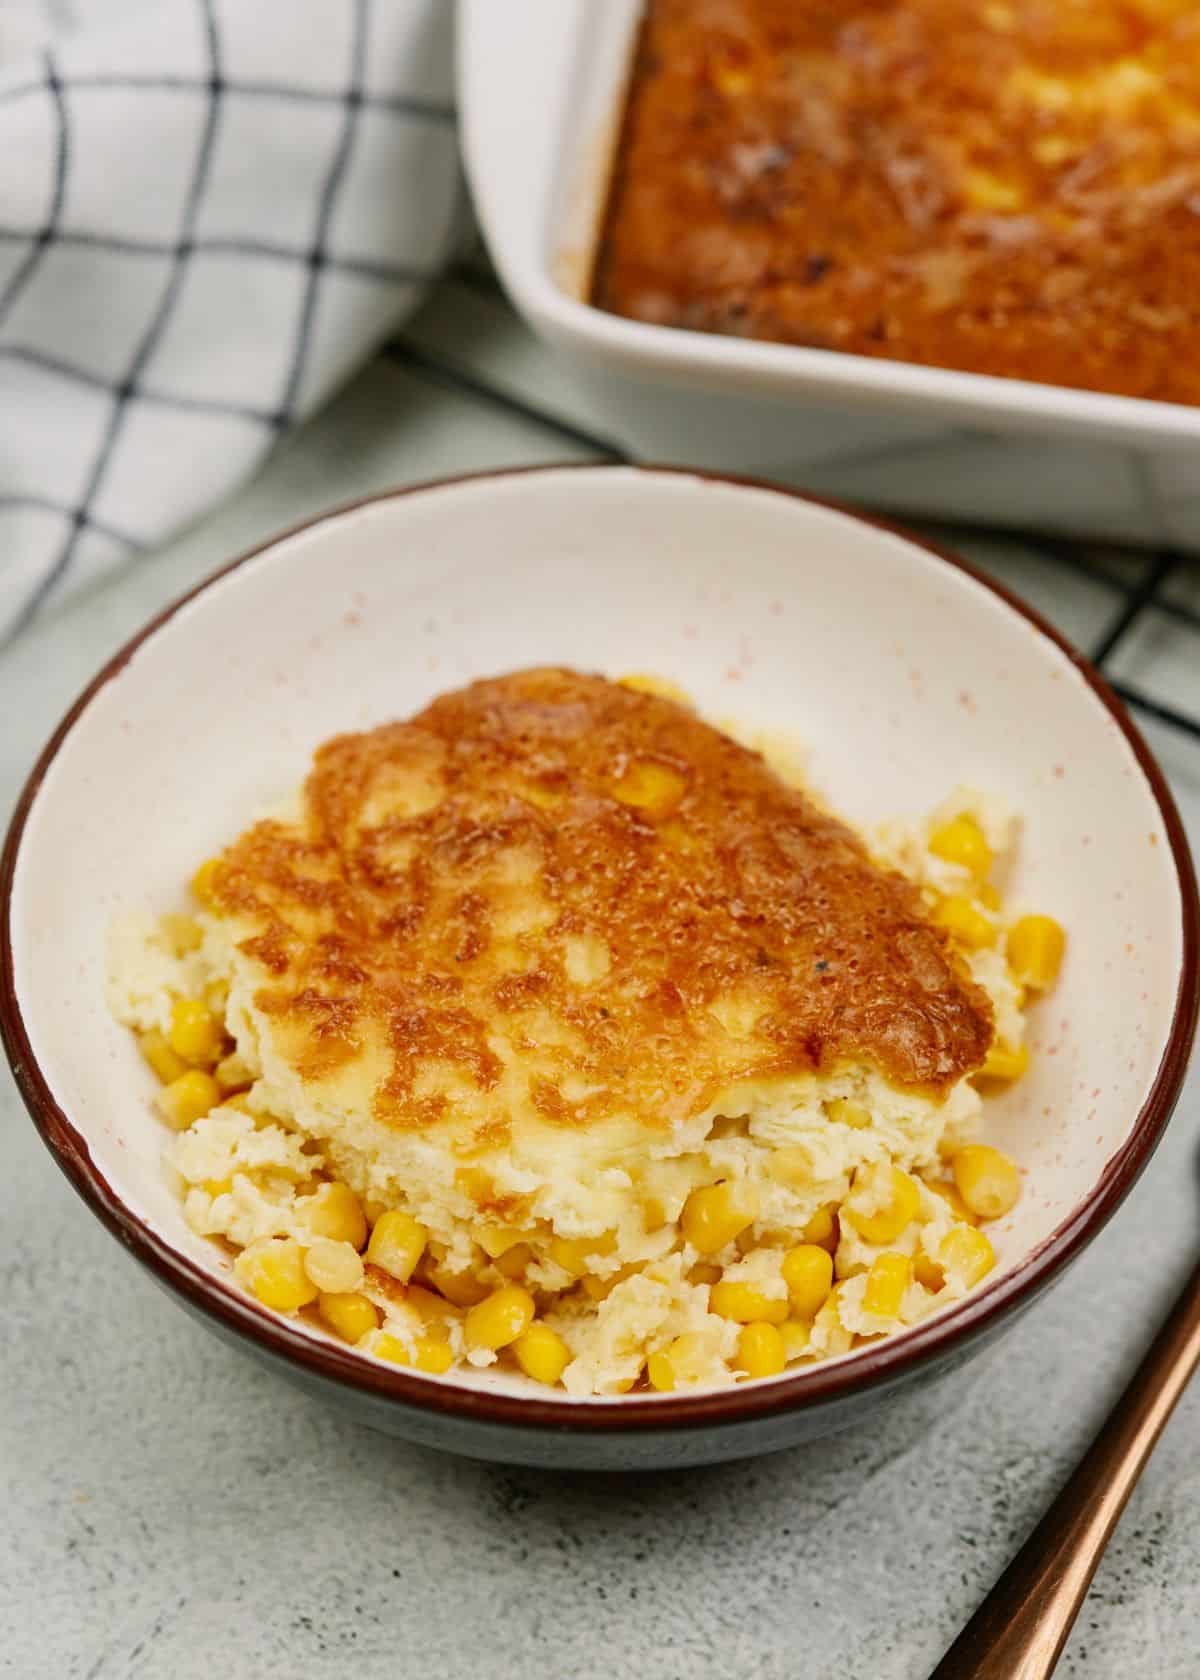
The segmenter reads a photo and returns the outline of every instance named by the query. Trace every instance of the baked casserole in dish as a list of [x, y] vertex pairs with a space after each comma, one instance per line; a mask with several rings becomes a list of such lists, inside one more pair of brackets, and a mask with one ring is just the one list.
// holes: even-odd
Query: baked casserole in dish
[[1130, 5], [1108, 0], [896, 0], [834, 7], [811, 0], [650, 0], [636, 58], [593, 292], [599, 306], [639, 320], [1178, 403], [1196, 403], [1200, 393], [1200, 11], [1179, 0]]
[[[1198, 172], [1196, 18], [1188, 6], [979, 4], [926, 0], [828, 8], [730, 0], [645, 6], [638, 0], [462, 0], [458, 64], [464, 153], [480, 224], [502, 283], [518, 310], [559, 352], [547, 391], [571, 423], [639, 459], [753, 473], [887, 511], [1200, 550], [1200, 421], [1195, 370]], [[477, 294], [463, 303], [484, 331], [490, 310]]]

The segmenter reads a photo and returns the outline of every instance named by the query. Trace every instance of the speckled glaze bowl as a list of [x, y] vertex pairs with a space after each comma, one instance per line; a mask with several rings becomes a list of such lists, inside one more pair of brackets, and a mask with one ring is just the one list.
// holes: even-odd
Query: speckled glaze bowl
[[[1104, 1227], [1153, 1151], [1178, 1094], [1195, 1027], [1198, 917], [1195, 879], [1177, 812], [1148, 749], [1105, 684], [1033, 613], [952, 558], [857, 516], [767, 486], [669, 471], [579, 467], [473, 477], [383, 496], [313, 522], [237, 561], [148, 626], [93, 680], [50, 741], [21, 795], [0, 867], [0, 1023], [19, 1086], [48, 1147], [91, 1208], [131, 1252], [206, 1323], [367, 1422], [417, 1441], [480, 1457], [554, 1467], [626, 1469], [702, 1463], [780, 1448], [852, 1422], [898, 1388], [962, 1360], [1014, 1319]], [[235, 1287], [219, 1249], [190, 1234], [160, 1166], [163, 1134], [149, 1107], [150, 1078], [130, 1037], [107, 1016], [103, 984], [105, 928], [128, 907], [170, 905], [197, 862], [298, 781], [321, 739], [412, 712], [436, 692], [484, 674], [555, 660], [612, 673], [649, 669], [680, 681], [706, 713], [788, 732], [807, 744], [812, 784], [854, 822], [926, 810], [959, 781], [996, 792], [1024, 814], [1024, 836], [1011, 895], [1061, 918], [1071, 942], [1060, 988], [1033, 1016], [1031, 1073], [988, 1108], [988, 1134], [1027, 1169], [1021, 1203], [993, 1232], [1000, 1263], [983, 1288], [921, 1326], [826, 1364], [726, 1391], [577, 1401], [498, 1374], [435, 1378], [385, 1366], [257, 1306]]]

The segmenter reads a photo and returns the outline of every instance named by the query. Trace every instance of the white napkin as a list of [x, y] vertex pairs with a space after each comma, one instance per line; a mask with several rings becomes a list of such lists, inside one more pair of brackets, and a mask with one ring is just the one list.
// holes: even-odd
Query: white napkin
[[[451, 0], [159, 0], [101, 8], [87, 0], [87, 26], [0, 67], [0, 643], [74, 589], [132, 558], [249, 476], [281, 433], [321, 403], [414, 304], [446, 258], [458, 230], [461, 196], [452, 111]], [[0, 7], [0, 52], [7, 13]]]

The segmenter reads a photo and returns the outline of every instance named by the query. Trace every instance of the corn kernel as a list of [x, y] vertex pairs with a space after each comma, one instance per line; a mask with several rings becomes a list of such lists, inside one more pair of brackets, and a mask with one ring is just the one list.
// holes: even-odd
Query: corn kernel
[[607, 1232], [593, 1238], [576, 1238], [554, 1237], [550, 1244], [550, 1258], [572, 1277], [580, 1277], [589, 1270], [589, 1257], [611, 1255], [617, 1246], [614, 1232]]
[[540, 1323], [534, 1323], [514, 1342], [513, 1351], [520, 1368], [533, 1380], [551, 1386], [557, 1385], [571, 1357], [570, 1349], [550, 1327]]
[[993, 856], [987, 840], [975, 819], [964, 812], [935, 830], [928, 840], [928, 850], [943, 860], [963, 867], [978, 881], [986, 880], [993, 864]]
[[708, 1377], [719, 1350], [719, 1337], [710, 1332], [695, 1331], [685, 1333], [675, 1338], [665, 1351], [670, 1360], [677, 1382], [688, 1384], [699, 1383]]
[[864, 1129], [870, 1127], [872, 1120], [870, 1112], [865, 1105], [848, 1098], [836, 1098], [826, 1103], [826, 1109], [829, 1119], [856, 1129]]
[[170, 1046], [164, 1034], [156, 1029], [152, 1029], [139, 1036], [139, 1047], [145, 1060], [162, 1083], [169, 1084], [183, 1075], [187, 1070], [187, 1064]]
[[224, 1047], [224, 1034], [220, 1024], [201, 999], [179, 998], [173, 1003], [169, 1036], [170, 1047], [190, 1066], [210, 1067], [222, 1058]]
[[655, 813], [665, 813], [678, 804], [686, 789], [686, 781], [679, 771], [670, 766], [650, 760], [635, 760], [629, 764], [614, 785], [613, 791], [620, 802], [631, 807]]
[[367, 1240], [367, 1222], [360, 1202], [349, 1186], [339, 1180], [320, 1185], [312, 1197], [304, 1199], [297, 1207], [296, 1212], [304, 1227], [314, 1238], [320, 1237], [346, 1243], [356, 1250], [361, 1250]]
[[666, 1351], [656, 1351], [648, 1356], [646, 1368], [647, 1379], [651, 1387], [660, 1392], [672, 1392], [676, 1386], [676, 1375], [673, 1363]]
[[995, 1253], [985, 1233], [970, 1227], [956, 1226], [946, 1235], [939, 1248], [938, 1259], [947, 1277], [963, 1288], [973, 1288], [995, 1265]]
[[1003, 178], [986, 169], [967, 167], [963, 172], [966, 202], [972, 209], [997, 212], [1002, 214], [1015, 213], [1026, 205], [1026, 197], [1024, 191], [1018, 183]]
[[998, 931], [995, 923], [966, 896], [953, 895], [942, 900], [934, 910], [932, 918], [935, 924], [947, 931], [958, 944], [970, 950], [984, 949], [995, 943]]
[[427, 1337], [417, 1337], [415, 1345], [415, 1368], [423, 1372], [434, 1374], [445, 1374], [454, 1363], [454, 1354], [448, 1343]]
[[745, 1186], [736, 1194], [726, 1181], [691, 1191], [682, 1211], [680, 1223], [683, 1236], [699, 1253], [708, 1254], [717, 1252], [729, 1244], [757, 1218], [757, 1203]]
[[412, 1351], [397, 1337], [385, 1331], [377, 1336], [370, 1349], [375, 1356], [395, 1364], [430, 1374], [443, 1374], [450, 1369], [454, 1358], [452, 1351], [446, 1342], [423, 1336], [414, 1337]]
[[533, 1321], [535, 1309], [534, 1301], [528, 1291], [511, 1283], [494, 1292], [468, 1312], [465, 1322], [465, 1337], [469, 1347], [498, 1350], [511, 1344], [523, 1335]]
[[174, 1130], [184, 1130], [220, 1104], [221, 1093], [217, 1084], [210, 1074], [193, 1068], [161, 1088], [155, 1095], [155, 1105], [161, 1118]]
[[721, 1268], [710, 1263], [702, 1262], [697, 1262], [690, 1270], [687, 1275], [689, 1283], [700, 1286], [707, 1285], [711, 1286], [720, 1282], [723, 1274]]
[[268, 1238], [252, 1245], [239, 1253], [234, 1262], [235, 1274], [263, 1305], [281, 1312], [291, 1312], [315, 1300], [320, 1291], [307, 1275], [304, 1266], [304, 1249], [292, 1238]]
[[512, 1226], [497, 1224], [485, 1224], [477, 1227], [475, 1234], [479, 1244], [490, 1259], [496, 1260], [510, 1249], [525, 1241], [528, 1233]]
[[727, 99], [737, 100], [754, 87], [754, 76], [748, 68], [729, 63], [718, 63], [710, 68], [709, 74], [713, 85], [719, 93]]
[[372, 1230], [366, 1251], [367, 1259], [400, 1281], [407, 1284], [424, 1250], [427, 1239], [426, 1229], [408, 1214], [398, 1210], [390, 1210], [382, 1215]]
[[220, 858], [210, 858], [201, 864], [192, 877], [191, 886], [193, 894], [200, 903], [210, 910], [219, 910], [220, 907], [215, 896], [215, 877], [220, 865]]
[[752, 1379], [759, 1379], [776, 1375], [784, 1370], [787, 1360], [785, 1344], [778, 1328], [774, 1324], [756, 1322], [745, 1325], [738, 1338], [736, 1365]]
[[952, 1161], [955, 1184], [964, 1203], [971, 1212], [984, 1219], [997, 1219], [1008, 1213], [1016, 1203], [1020, 1193], [1020, 1180], [1016, 1166], [1005, 1154], [987, 1145], [971, 1144], [959, 1149]]
[[325, 1293], [318, 1295], [317, 1310], [321, 1319], [348, 1342], [355, 1343], [378, 1326], [379, 1314], [374, 1304], [362, 1294]]
[[443, 1266], [437, 1265], [429, 1268], [426, 1274], [430, 1283], [447, 1301], [460, 1308], [471, 1308], [488, 1297], [491, 1288], [468, 1271], [454, 1272]]
[[363, 1264], [360, 1255], [351, 1244], [319, 1236], [307, 1249], [304, 1259], [305, 1272], [322, 1293], [348, 1294], [357, 1291], [363, 1283]]
[[592, 1300], [598, 1302], [606, 1299], [617, 1285], [631, 1275], [636, 1268], [631, 1266], [624, 1266], [616, 1273], [603, 1278], [593, 1275], [587, 1275], [580, 1280], [580, 1286]]
[[880, 1168], [858, 1169], [851, 1195], [842, 1210], [866, 1242], [874, 1244], [883, 1244], [894, 1241], [917, 1215], [920, 1207], [920, 1192], [916, 1181], [898, 1167], [882, 1167], [882, 1172], [890, 1175], [890, 1181], [884, 1180], [884, 1187], [891, 1194], [875, 1212], [861, 1211], [861, 1201], [867, 1197], [874, 1200], [879, 1183]]
[[521, 789], [520, 796], [528, 803], [542, 810], [553, 810], [562, 805], [565, 795], [561, 789], [536, 782], [529, 782]]
[[833, 1282], [833, 1260], [827, 1249], [816, 1244], [806, 1243], [789, 1250], [784, 1257], [782, 1265], [782, 1276], [787, 1287], [793, 1311], [801, 1318], [813, 1318], [828, 1298]]
[[983, 1064], [974, 1077], [1013, 1083], [1026, 1072], [1030, 1059], [1028, 1047], [1023, 1045], [1014, 1048], [997, 1041], [990, 1046]]
[[718, 1316], [745, 1324], [755, 1322], [782, 1323], [788, 1315], [788, 1301], [786, 1296], [775, 1298], [768, 1297], [760, 1290], [742, 1281], [723, 1281], [711, 1286], [709, 1310]]
[[688, 709], [693, 709], [693, 702], [687, 692], [673, 680], [650, 673], [633, 673], [617, 679], [621, 686], [631, 690], [668, 699]]
[[254, 1082], [254, 1074], [239, 1054], [235, 1051], [218, 1062], [213, 1071], [219, 1085], [223, 1092], [235, 1094], [248, 1088]]
[[507, 1279], [516, 1279], [522, 1277], [528, 1267], [536, 1258], [534, 1251], [528, 1243], [520, 1242], [509, 1248], [493, 1262], [498, 1272]]
[[913, 1268], [915, 1281], [931, 1292], [936, 1293], [944, 1286], [945, 1276], [943, 1269], [935, 1260], [922, 1252], [914, 1257]]
[[666, 1222], [666, 1212], [664, 1204], [659, 1198], [652, 1196], [645, 1196], [642, 1201], [641, 1208], [645, 1233], [650, 1234], [660, 1229]]
[[995, 913], [1000, 911], [1002, 902], [999, 890], [992, 883], [986, 882], [979, 886], [977, 895], [980, 903], [988, 910]]
[[494, 1193], [494, 1182], [490, 1174], [483, 1169], [476, 1167], [464, 1167], [455, 1172], [455, 1186], [466, 1196], [478, 1205], [484, 1204]]
[[837, 1204], [829, 1203], [819, 1208], [809, 1221], [803, 1232], [804, 1242], [825, 1248], [831, 1252], [836, 1249], [839, 1239], [837, 1220]]
[[905, 1293], [913, 1278], [913, 1265], [908, 1256], [899, 1253], [889, 1252], [877, 1256], [868, 1272], [862, 1305], [867, 1312], [883, 1318], [895, 1318], [899, 1313]]
[[696, 836], [688, 829], [684, 823], [676, 819], [671, 819], [659, 825], [657, 832], [658, 839], [670, 850], [680, 855], [688, 856], [696, 852], [700, 843]]
[[963, 1200], [955, 1184], [947, 1181], [928, 1182], [926, 1187], [946, 1203], [956, 1220], [972, 1225], [976, 1223], [975, 1215]]
[[203, 1187], [207, 1194], [214, 1199], [221, 1195], [231, 1193], [233, 1186], [232, 1178], [227, 1177], [220, 1179], [208, 1179], [203, 1181]]
[[1018, 982], [1032, 989], [1043, 990], [1053, 986], [1058, 976], [1065, 950], [1066, 936], [1060, 924], [1052, 918], [1040, 914], [1021, 917], [1010, 929], [1007, 938], [1007, 957], [1011, 972]]
[[812, 1327], [807, 1322], [797, 1319], [787, 1319], [779, 1328], [784, 1347], [786, 1360], [789, 1362], [804, 1355], [808, 1350]]
[[427, 1332], [445, 1339], [448, 1333], [448, 1324], [458, 1316], [451, 1305], [437, 1293], [418, 1284], [408, 1284], [404, 1294], [404, 1305], [417, 1314]]
[[199, 924], [193, 917], [181, 914], [167, 913], [159, 917], [159, 925], [174, 956], [181, 957], [198, 949], [203, 940], [203, 931]]

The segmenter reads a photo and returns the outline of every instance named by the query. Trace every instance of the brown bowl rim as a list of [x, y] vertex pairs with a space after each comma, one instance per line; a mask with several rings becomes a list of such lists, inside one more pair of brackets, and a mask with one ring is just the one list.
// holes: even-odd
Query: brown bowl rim
[[[554, 462], [452, 475], [365, 496], [298, 523], [237, 556], [156, 614], [109, 659], [69, 708], [29, 773], [15, 806], [0, 861], [0, 1034], [25, 1105], [52, 1156], [91, 1210], [157, 1279], [207, 1316], [303, 1370], [374, 1398], [483, 1424], [561, 1433], [654, 1432], [736, 1424], [824, 1405], [910, 1376], [930, 1361], [948, 1357], [1042, 1291], [1106, 1224], [1137, 1180], [1159, 1142], [1183, 1084], [1199, 1010], [1200, 901], [1194, 868], [1181, 818], [1158, 763], [1121, 701], [1090, 662], [1035, 609], [964, 559], [893, 523], [837, 502], [754, 477], [673, 466]], [[970, 1295], [949, 1312], [827, 1365], [818, 1364], [777, 1380], [685, 1395], [631, 1395], [619, 1399], [551, 1400], [466, 1387], [453, 1380], [426, 1377], [364, 1359], [349, 1348], [316, 1339], [289, 1320], [261, 1308], [175, 1249], [128, 1208], [92, 1160], [85, 1140], [56, 1101], [32, 1050], [17, 998], [12, 933], [14, 875], [26, 822], [42, 783], [71, 729], [98, 692], [117, 677], [142, 644], [190, 602], [234, 571], [305, 530], [375, 504], [477, 482], [553, 473], [613, 471], [708, 480], [817, 505], [899, 538], [967, 576], [996, 596], [1067, 657], [1099, 700], [1130, 747], [1156, 801], [1168, 839], [1181, 898], [1182, 958], [1171, 1028], [1150, 1090], [1122, 1146], [1110, 1157], [1093, 1189], [1015, 1269]]]

